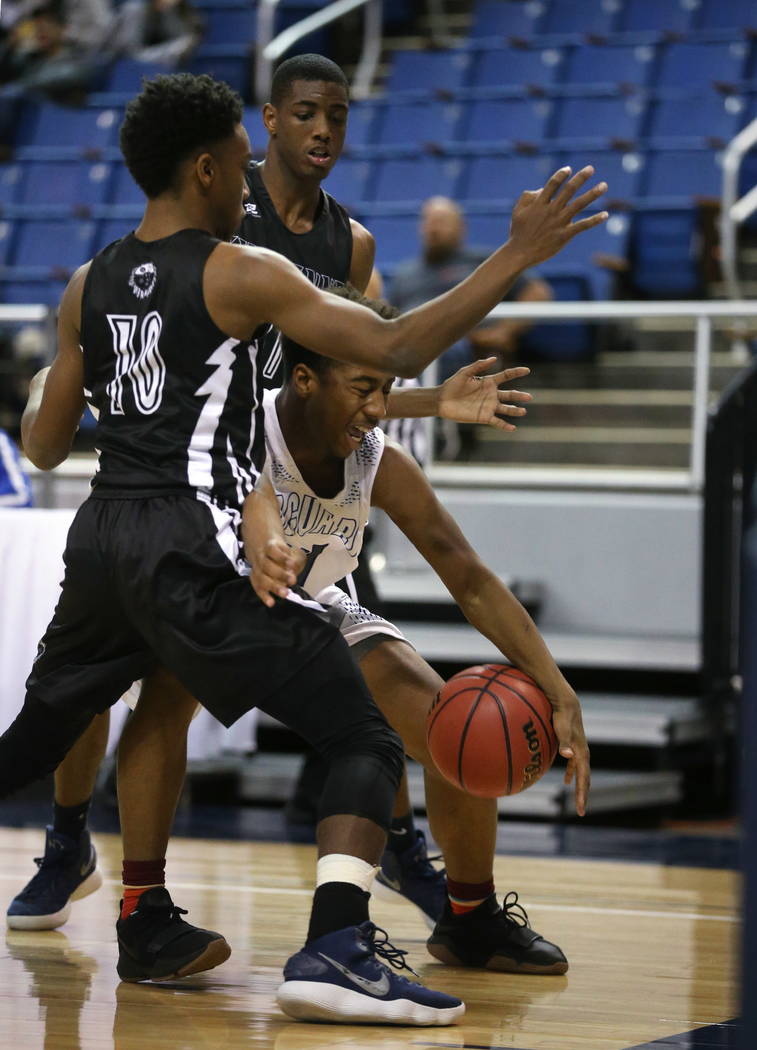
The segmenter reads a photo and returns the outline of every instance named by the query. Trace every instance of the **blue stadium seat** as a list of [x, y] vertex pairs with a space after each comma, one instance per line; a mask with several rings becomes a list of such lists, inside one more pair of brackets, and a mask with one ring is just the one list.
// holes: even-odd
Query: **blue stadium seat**
[[540, 23], [544, 5], [537, 3], [526, 3], [521, 0], [476, 0], [470, 34], [471, 38], [507, 35], [523, 37], [540, 31]]
[[556, 48], [519, 48], [510, 47], [499, 49], [487, 49], [474, 53], [470, 80], [471, 86], [497, 88], [507, 86], [520, 86], [524, 85], [549, 86], [555, 81], [560, 72], [564, 56], [564, 50]]
[[134, 94], [140, 92], [143, 78], [152, 78], [157, 75], [167, 73], [171, 71], [165, 64], [142, 62], [129, 58], [123, 58], [114, 63], [109, 72], [103, 90], [115, 93]]
[[4, 275], [0, 281], [0, 302], [7, 304], [39, 304], [54, 307], [59, 304], [66, 286], [66, 282], [46, 279], [33, 280], [26, 277], [15, 278], [9, 275]]
[[757, 28], [757, 8], [753, 0], [703, 0], [698, 15], [696, 23], [697, 28], [708, 29], [718, 29], [723, 28], [732, 29]]
[[698, 213], [692, 206], [667, 209], [643, 209], [636, 212], [633, 219], [631, 238], [632, 281], [639, 295], [653, 299], [700, 298], [704, 290], [698, 259]]
[[389, 97], [393, 92], [410, 89], [439, 90], [453, 92], [462, 87], [466, 79], [471, 60], [471, 53], [460, 50], [427, 51], [410, 50], [397, 52], [393, 59], [387, 90]]
[[656, 48], [649, 45], [630, 46], [626, 45], [583, 44], [570, 49], [564, 68], [564, 81], [573, 84], [613, 84], [626, 83], [644, 86], [649, 81], [656, 56]]
[[473, 200], [516, 200], [524, 190], [532, 190], [540, 188], [546, 180], [556, 169], [553, 156], [538, 154], [533, 155], [509, 154], [508, 155], [475, 157], [469, 161], [463, 174], [460, 199], [468, 201]]
[[629, 216], [620, 212], [611, 214], [607, 222], [569, 241], [558, 254], [545, 262], [539, 269], [548, 280], [558, 276], [580, 276], [585, 280], [594, 299], [605, 300], [611, 298], [615, 280], [614, 272], [600, 265], [597, 258], [601, 256], [611, 256], [621, 260], [628, 260], [631, 224]]
[[674, 145], [674, 140], [683, 137], [708, 137], [722, 139], [727, 142], [736, 134], [742, 124], [747, 104], [743, 97], [733, 94], [724, 95], [711, 89], [701, 93], [656, 97], [650, 104], [647, 137], [651, 139], [662, 139]]
[[82, 161], [39, 162], [26, 163], [22, 191], [19, 203], [54, 205], [60, 206], [63, 214], [76, 206], [101, 204], [106, 200], [112, 169], [110, 164], [98, 163], [92, 164]]
[[599, 181], [604, 181], [608, 183], [607, 201], [622, 201], [631, 202], [639, 195], [646, 157], [643, 152], [592, 149], [571, 151], [559, 154], [555, 159], [555, 168], [567, 165], [575, 172], [591, 163], [595, 169], [595, 175], [591, 181], [592, 185]]
[[434, 195], [455, 196], [462, 164], [462, 160], [431, 156], [421, 156], [381, 160], [376, 166], [376, 178], [371, 197], [380, 202], [418, 200]]
[[337, 164], [322, 184], [323, 188], [341, 203], [350, 206], [365, 199], [368, 178], [371, 172], [372, 166], [368, 161], [344, 157]]
[[92, 250], [94, 255], [111, 243], [121, 238], [136, 228], [138, 222], [133, 220], [131, 221], [124, 219], [113, 219], [98, 223], [95, 233], [94, 242]]
[[510, 219], [510, 212], [501, 210], [489, 211], [475, 211], [468, 210], [466, 213], [467, 243], [473, 247], [492, 251], [506, 241], [509, 235]]
[[461, 113], [460, 104], [431, 101], [408, 101], [406, 102], [389, 102], [383, 109], [373, 141], [381, 145], [417, 146], [427, 143], [438, 143], [459, 137], [456, 133]]
[[360, 214], [360, 221], [364, 221], [374, 236], [376, 243], [376, 266], [385, 278], [391, 274], [399, 263], [417, 256], [419, 249], [418, 224], [419, 201], [415, 213], [391, 216]]
[[256, 26], [256, 12], [255, 7], [249, 4], [223, 6], [215, 6], [207, 11], [205, 15], [206, 24], [203, 39], [203, 46], [220, 44], [250, 42], [254, 41]]
[[557, 101], [554, 129], [554, 137], [564, 139], [633, 140], [639, 135], [644, 108], [644, 103], [639, 95], [621, 96], [609, 96], [568, 97]]
[[691, 27], [692, 11], [692, 3], [687, 0], [626, 0], [621, 6], [616, 30], [631, 31], [684, 32]]
[[0, 165], [0, 206], [16, 203], [21, 188], [24, 168], [19, 164], [6, 164]]
[[146, 202], [144, 193], [138, 186], [124, 164], [117, 164], [112, 185], [112, 191], [110, 199], [113, 203], [127, 205], [132, 204], [143, 208]]
[[648, 197], [670, 197], [687, 198], [699, 196], [708, 197], [719, 197], [721, 193], [722, 173], [714, 151], [704, 149], [692, 150], [654, 150], [650, 151], [642, 193]]
[[717, 82], [733, 83], [744, 76], [748, 48], [745, 42], [737, 41], [729, 43], [698, 43], [676, 42], [665, 44], [656, 78], [657, 86], [685, 87], [691, 89]]
[[616, 27], [617, 10], [621, 5], [618, 0], [602, 3], [588, 3], [584, 0], [552, 0], [540, 25], [540, 33], [587, 33], [606, 34], [612, 32]]
[[83, 151], [94, 148], [100, 149], [116, 145], [121, 117], [121, 111], [111, 108], [86, 107], [75, 109], [47, 103], [38, 106], [38, 112], [20, 125], [15, 145], [22, 146], [35, 145], [77, 147]]
[[94, 231], [93, 222], [33, 220], [18, 221], [12, 259], [12, 265], [35, 267], [49, 271], [59, 268], [71, 271], [86, 261], [91, 256]]
[[530, 99], [498, 99], [474, 101], [468, 104], [460, 126], [460, 139], [469, 142], [541, 142], [545, 136], [554, 105], [550, 100], [542, 98]]
[[210, 54], [199, 51], [192, 57], [188, 65], [188, 71], [197, 75], [202, 74], [209, 74], [220, 80], [224, 81], [244, 97], [249, 95], [250, 85], [250, 63], [249, 56], [246, 52], [246, 45], [242, 45], [236, 54]]
[[[520, 342], [519, 353], [519, 362], [570, 361], [590, 360], [596, 352], [596, 339], [595, 326], [582, 321], [545, 324], [536, 324], [524, 334]], [[584, 301], [591, 298], [591, 291], [586, 274], [582, 270], [572, 273], [556, 272], [548, 273], [545, 268], [539, 267], [539, 273], [549, 282], [555, 301]]]
[[380, 104], [368, 101], [355, 101], [350, 103], [348, 120], [347, 137], [348, 146], [362, 146], [374, 142], [374, 128], [383, 108]]

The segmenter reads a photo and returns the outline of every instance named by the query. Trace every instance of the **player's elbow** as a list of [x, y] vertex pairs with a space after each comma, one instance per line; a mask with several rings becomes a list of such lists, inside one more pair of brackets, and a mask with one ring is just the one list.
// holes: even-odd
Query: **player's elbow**
[[58, 443], [52, 443], [42, 440], [34, 434], [33, 430], [25, 432], [22, 427], [22, 448], [28, 460], [39, 470], [48, 471], [60, 465], [67, 456], [70, 449], [70, 443], [65, 449]]

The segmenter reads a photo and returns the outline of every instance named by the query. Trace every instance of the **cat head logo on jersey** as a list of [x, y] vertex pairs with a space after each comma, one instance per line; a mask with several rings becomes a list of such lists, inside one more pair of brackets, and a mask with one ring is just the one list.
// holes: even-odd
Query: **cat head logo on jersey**
[[136, 267], [132, 270], [129, 279], [129, 286], [137, 298], [143, 299], [149, 296], [154, 289], [157, 278], [157, 271], [155, 265], [151, 262], [147, 262]]

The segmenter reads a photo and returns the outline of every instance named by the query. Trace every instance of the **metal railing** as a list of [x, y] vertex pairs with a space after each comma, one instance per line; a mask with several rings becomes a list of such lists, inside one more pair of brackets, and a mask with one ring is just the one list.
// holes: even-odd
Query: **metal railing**
[[279, 0], [260, 0], [258, 7], [256, 35], [256, 57], [254, 95], [259, 105], [268, 101], [273, 67], [275, 62], [280, 58], [300, 39], [328, 25], [356, 9], [364, 7], [363, 40], [361, 53], [351, 87], [351, 95], [355, 98], [364, 98], [370, 93], [380, 56], [382, 43], [383, 8], [382, 0], [336, 0], [274, 36], [275, 15]]
[[[491, 312], [491, 317], [538, 321], [544, 323], [572, 320], [594, 321], [633, 320], [645, 318], [668, 319], [691, 319], [694, 332], [693, 392], [691, 422], [691, 442], [688, 469], [676, 472], [659, 470], [630, 472], [621, 468], [598, 470], [558, 467], [549, 469], [512, 466], [465, 464], [434, 464], [428, 473], [434, 483], [483, 487], [514, 483], [524, 487], [591, 487], [605, 489], [674, 489], [702, 492], [705, 478], [705, 457], [713, 325], [715, 321], [757, 317], [757, 301], [719, 301], [637, 302], [613, 301], [600, 302], [502, 303]], [[44, 307], [0, 306], [0, 321], [38, 321], [51, 318], [53, 313]], [[83, 477], [92, 472], [88, 464], [84, 468]]]
[[730, 142], [723, 154], [723, 170], [721, 224], [721, 244], [723, 273], [729, 296], [736, 301], [742, 295], [738, 275], [737, 248], [739, 226], [757, 209], [757, 185], [749, 190], [741, 199], [737, 199], [739, 174], [744, 156], [757, 144], [757, 119], [755, 119]]

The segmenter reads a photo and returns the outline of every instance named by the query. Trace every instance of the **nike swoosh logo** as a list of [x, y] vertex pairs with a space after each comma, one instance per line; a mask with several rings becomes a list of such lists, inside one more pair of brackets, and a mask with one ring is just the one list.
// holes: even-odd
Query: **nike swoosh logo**
[[87, 859], [80, 867], [80, 875], [83, 877], [87, 875], [92, 862], [91, 852]]
[[370, 980], [354, 973], [340, 963], [323, 953], [317, 953], [325, 960], [332, 965], [349, 980], [362, 990], [373, 996], [378, 997], [386, 995], [390, 988], [390, 979], [388, 974], [384, 972], [379, 980]]

